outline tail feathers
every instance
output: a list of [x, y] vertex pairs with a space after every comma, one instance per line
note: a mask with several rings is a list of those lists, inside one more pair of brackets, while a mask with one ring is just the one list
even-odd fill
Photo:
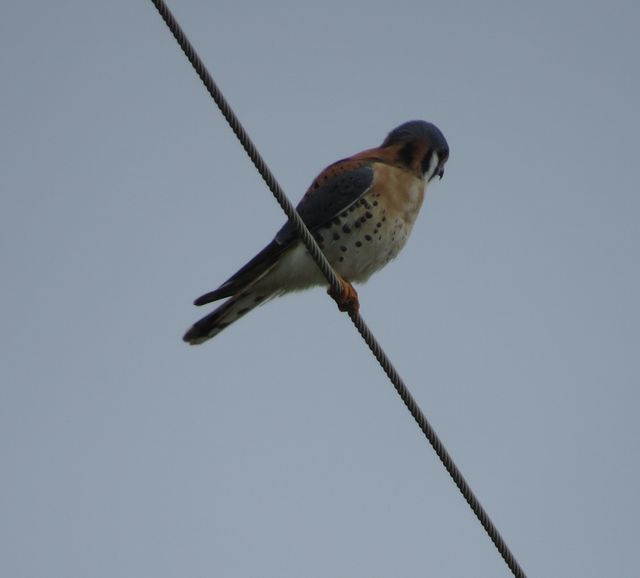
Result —
[[261, 251], [244, 266], [218, 288], [199, 297], [193, 302], [197, 307], [223, 298], [230, 297], [244, 291], [249, 287], [254, 285], [256, 281], [263, 277], [273, 266], [286, 248], [287, 247], [274, 240]]
[[224, 294], [225, 293], [221, 290], [225, 287], [221, 287], [221, 288], [214, 290], [203, 295], [194, 300], [194, 305], [199, 306], [210, 303], [219, 299], [229, 296]]
[[256, 307], [270, 299], [274, 295], [264, 294], [257, 291], [248, 291], [232, 297], [216, 309], [198, 321], [187, 331], [183, 337], [184, 341], [192, 345], [198, 345], [212, 338], [234, 322]]

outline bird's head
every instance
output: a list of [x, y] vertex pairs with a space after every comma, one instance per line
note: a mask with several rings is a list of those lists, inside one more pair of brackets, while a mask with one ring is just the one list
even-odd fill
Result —
[[396, 151], [398, 162], [421, 176], [429, 183], [436, 175], [441, 179], [444, 174], [444, 166], [449, 156], [449, 149], [448, 144], [443, 134], [434, 124], [419, 120], [415, 120], [404, 123], [390, 132], [382, 144], [382, 148], [393, 147]]

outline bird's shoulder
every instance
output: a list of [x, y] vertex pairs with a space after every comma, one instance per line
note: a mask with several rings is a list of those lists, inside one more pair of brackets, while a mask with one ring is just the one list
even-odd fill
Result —
[[398, 154], [394, 147], [379, 147], [368, 149], [346, 158], [336, 161], [324, 169], [313, 181], [305, 194], [305, 197], [332, 182], [342, 182], [350, 177], [355, 177], [372, 172], [375, 168], [375, 164], [381, 164], [393, 166], [402, 166], [402, 160], [398, 158]]
[[[358, 155], [337, 161], [325, 168], [313, 181], [296, 207], [298, 213], [307, 226], [312, 232], [328, 222], [367, 192], [373, 183], [374, 177], [373, 159]], [[295, 230], [291, 222], [287, 222], [277, 234], [276, 239], [279, 243], [284, 244], [291, 242], [296, 235]]]

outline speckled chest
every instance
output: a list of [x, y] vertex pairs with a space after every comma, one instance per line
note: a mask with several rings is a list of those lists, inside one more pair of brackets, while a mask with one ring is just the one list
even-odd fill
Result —
[[423, 181], [408, 173], [390, 169], [379, 169], [376, 173], [376, 178], [369, 192], [316, 232], [315, 237], [323, 251], [338, 273], [349, 281], [365, 281], [375, 272], [395, 257], [405, 244], [423, 200], [425, 186]]

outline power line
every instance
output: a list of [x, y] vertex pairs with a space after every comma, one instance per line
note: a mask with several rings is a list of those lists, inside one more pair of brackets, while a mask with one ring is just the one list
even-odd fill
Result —
[[[336, 295], [340, 294], [341, 284], [335, 272], [304, 223], [282, 189], [235, 114], [177, 21], [163, 0], [151, 0], [180, 46], [245, 150], [249, 157], [289, 219], [291, 220], [307, 249], [334, 291]], [[379, 363], [460, 491], [488, 534], [514, 576], [518, 578], [526, 578], [526, 574], [519, 564], [443, 444], [383, 349], [359, 313], [349, 312], [349, 317]]]

